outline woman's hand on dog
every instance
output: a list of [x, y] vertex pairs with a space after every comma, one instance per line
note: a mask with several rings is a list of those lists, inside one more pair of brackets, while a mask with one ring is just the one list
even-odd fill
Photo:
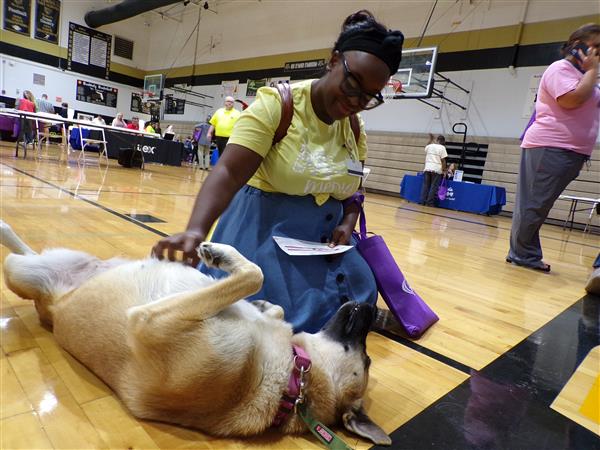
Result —
[[[175, 234], [162, 239], [155, 244], [151, 251], [152, 256], [160, 260], [164, 259], [166, 250], [166, 258], [170, 261], [177, 261], [181, 260], [184, 264], [196, 267], [200, 262], [200, 258], [197, 251], [198, 246], [204, 241], [205, 236], [197, 231], [188, 230], [184, 232]], [[177, 252], [181, 252], [181, 257], [178, 258]]]

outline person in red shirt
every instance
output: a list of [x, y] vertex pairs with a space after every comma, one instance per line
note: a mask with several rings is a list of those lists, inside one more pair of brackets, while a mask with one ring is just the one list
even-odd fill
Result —
[[137, 117], [132, 117], [131, 123], [127, 124], [127, 128], [130, 129], [135, 130], [139, 130], [139, 118]]
[[[17, 110], [29, 112], [36, 113], [35, 98], [31, 92], [26, 89], [23, 93], [23, 98], [19, 99], [17, 105]], [[34, 124], [32, 120], [28, 120], [22, 118], [20, 122], [21, 130], [21, 135], [24, 136], [26, 143], [34, 142], [33, 141]]]
[[23, 98], [19, 100], [17, 105], [17, 109], [21, 111], [25, 111], [34, 113], [36, 109], [35, 104], [35, 99], [30, 91], [26, 90], [23, 93]]

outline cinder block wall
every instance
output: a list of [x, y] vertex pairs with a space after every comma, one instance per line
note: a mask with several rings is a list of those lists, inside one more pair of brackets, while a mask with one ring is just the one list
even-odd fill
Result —
[[[406, 174], [415, 174], [423, 169], [424, 161], [424, 146], [428, 143], [429, 135], [368, 131], [369, 155], [365, 165], [372, 170], [365, 185], [367, 189], [398, 196], [401, 179]], [[467, 141], [488, 144], [488, 152], [483, 177], [483, 183], [501, 186], [506, 189], [507, 201], [503, 211], [512, 212], [514, 207], [516, 184], [520, 160], [520, 142], [515, 139], [509, 139], [469, 136]], [[600, 145], [593, 152], [590, 167], [584, 166], [578, 178], [569, 184], [564, 193], [583, 197], [600, 198]], [[549, 214], [550, 219], [563, 220], [567, 217], [571, 201], [558, 200]], [[575, 214], [575, 222], [582, 223], [587, 222], [588, 212], [580, 211]], [[598, 226], [598, 219], [594, 219], [593, 223]], [[453, 140], [451, 136], [446, 136], [448, 140]]]

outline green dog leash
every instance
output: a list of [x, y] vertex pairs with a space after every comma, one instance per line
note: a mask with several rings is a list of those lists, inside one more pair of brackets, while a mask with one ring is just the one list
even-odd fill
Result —
[[304, 403], [299, 403], [297, 406], [297, 412], [308, 428], [319, 440], [322, 443], [331, 450], [353, 450], [349, 446], [330, 429], [315, 419], [309, 411]]

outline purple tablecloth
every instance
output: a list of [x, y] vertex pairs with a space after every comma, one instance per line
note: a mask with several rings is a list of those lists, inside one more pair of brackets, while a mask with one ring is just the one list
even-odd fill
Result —
[[8, 131], [13, 132], [16, 119], [16, 118], [4, 116], [0, 115], [0, 131]]

